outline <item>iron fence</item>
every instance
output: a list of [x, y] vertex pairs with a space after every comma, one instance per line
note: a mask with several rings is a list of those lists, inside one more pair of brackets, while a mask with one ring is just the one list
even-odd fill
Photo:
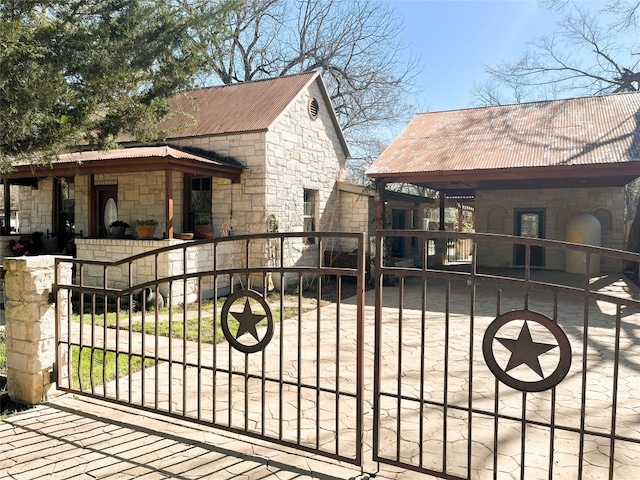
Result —
[[0, 279], [0, 375], [6, 376], [7, 372], [7, 366], [6, 353], [7, 349], [6, 342], [6, 330], [5, 307], [5, 283], [4, 279]]
[[[640, 324], [640, 288], [622, 274], [623, 269], [640, 261], [638, 254], [563, 242], [484, 234], [459, 234], [472, 242], [471, 265], [448, 265], [444, 256], [429, 255], [429, 243], [457, 238], [452, 232], [425, 232], [417, 237], [422, 253], [412, 268], [384, 264], [381, 257], [376, 264], [376, 319], [374, 403], [374, 460], [449, 479], [486, 478], [603, 478], [632, 478], [640, 467], [640, 437], [637, 426], [637, 401], [640, 382], [638, 328]], [[379, 231], [376, 248], [381, 252], [390, 237], [416, 236], [416, 231]], [[544, 264], [563, 261], [564, 270], [546, 270]], [[511, 264], [517, 259], [524, 260], [519, 268]]]
[[[300, 234], [270, 234], [228, 237], [183, 243], [112, 263], [60, 258], [56, 263], [73, 263], [74, 278], [69, 284], [56, 279], [56, 294], [70, 297], [68, 311], [57, 310], [58, 389], [172, 416], [315, 453], [358, 465], [362, 463], [363, 367], [363, 318], [365, 266], [364, 234], [308, 233]], [[326, 265], [323, 252], [338, 249], [340, 243], [361, 253], [352, 267]], [[357, 300], [346, 305], [342, 300], [342, 289], [353, 282]], [[334, 289], [334, 302], [324, 302], [324, 291]], [[111, 375], [106, 366], [111, 365], [121, 374]]]

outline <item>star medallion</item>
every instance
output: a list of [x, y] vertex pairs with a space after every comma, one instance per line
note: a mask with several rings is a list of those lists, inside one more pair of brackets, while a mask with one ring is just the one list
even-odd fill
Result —
[[496, 337], [499, 342], [512, 352], [505, 370], [507, 372], [520, 365], [525, 364], [535, 372], [542, 378], [544, 377], [540, 363], [539, 356], [552, 349], [557, 348], [557, 345], [533, 342], [527, 322], [525, 321], [518, 337], [516, 340]]
[[257, 341], [260, 340], [258, 335], [256, 325], [266, 317], [266, 315], [259, 315], [253, 313], [249, 302], [249, 298], [246, 298], [243, 312], [230, 312], [232, 316], [238, 320], [239, 324], [236, 336], [234, 337], [237, 339], [247, 332]]
[[[488, 368], [501, 382], [517, 390], [528, 392], [537, 392], [553, 388], [564, 379], [570, 369], [572, 352], [568, 338], [557, 322], [542, 314], [528, 310], [515, 310], [500, 315], [493, 320], [485, 332], [483, 340], [483, 354]], [[558, 348], [556, 368], [546, 377], [540, 363], [540, 357], [550, 351]], [[551, 344], [533, 341], [529, 326], [530, 322], [553, 336], [557, 344]], [[514, 321], [523, 321], [520, 331], [516, 339], [495, 336], [500, 329]], [[526, 365], [542, 379], [537, 381], [529, 381], [524, 379], [526, 375], [519, 378], [508, 373], [522, 365]], [[511, 353], [506, 367], [500, 366], [494, 354], [494, 341], [503, 345]]]
[[[258, 352], [264, 349], [272, 339], [274, 331], [274, 324], [272, 314], [269, 306], [265, 300], [259, 293], [249, 289], [245, 289], [234, 293], [229, 296], [222, 307], [220, 318], [220, 325], [224, 335], [229, 344], [237, 350], [246, 354]], [[235, 335], [232, 334], [229, 325], [229, 314], [238, 321], [238, 328]], [[238, 302], [244, 301], [244, 306], [242, 311], [230, 311], [231, 307]], [[258, 304], [265, 314], [258, 314], [253, 312], [251, 301]], [[255, 340], [248, 343], [244, 343], [240, 341], [240, 337], [247, 337], [246, 333]], [[266, 318], [266, 328], [261, 326], [258, 330], [258, 324]]]

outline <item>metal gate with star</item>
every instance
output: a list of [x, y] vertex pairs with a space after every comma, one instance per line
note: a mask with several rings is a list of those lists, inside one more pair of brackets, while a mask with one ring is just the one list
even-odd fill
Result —
[[[57, 295], [70, 297], [67, 310], [58, 309], [58, 388], [64, 390], [204, 424], [358, 465], [362, 464], [364, 253], [364, 234], [287, 233], [228, 237], [182, 243], [111, 263], [58, 258], [58, 264], [72, 263], [74, 274], [69, 283], [57, 279]], [[352, 265], [332, 267], [332, 252], [363, 252], [349, 255]], [[344, 304], [342, 291], [347, 288], [356, 295]]]
[[[56, 295], [71, 298], [67, 309], [58, 308], [58, 388], [204, 424], [370, 468], [373, 461], [447, 479], [595, 479], [634, 478], [640, 465], [640, 427], [638, 405], [640, 385], [640, 289], [621, 272], [637, 272], [640, 255], [556, 241], [483, 234], [396, 230], [378, 232], [372, 289], [365, 292], [367, 243], [363, 234], [318, 233], [241, 236], [182, 243], [112, 263], [59, 258], [56, 262], [74, 264], [72, 280], [57, 278]], [[531, 265], [531, 248], [544, 248], [546, 257], [573, 255], [581, 273], [535, 269]], [[516, 244], [525, 253], [523, 268], [488, 268], [483, 259], [503, 253], [510, 258]], [[403, 242], [405, 259], [385, 255], [385, 244]], [[371, 401], [371, 414], [362, 407]], [[465, 255], [447, 252], [459, 248]]]
[[[638, 404], [640, 392], [640, 288], [621, 272], [638, 272], [639, 254], [556, 241], [495, 235], [445, 232], [386, 231], [378, 233], [376, 251], [385, 251], [385, 243], [402, 241], [418, 254], [411, 264], [388, 257], [377, 262], [376, 316], [373, 455], [375, 460], [446, 479], [612, 479], [635, 478], [640, 464], [640, 426]], [[533, 269], [531, 260], [533, 248], [544, 248], [548, 258], [563, 255], [572, 272]], [[509, 256], [517, 244], [523, 253], [523, 269], [483, 267], [487, 259]], [[471, 261], [447, 261], [446, 249], [471, 241]]]

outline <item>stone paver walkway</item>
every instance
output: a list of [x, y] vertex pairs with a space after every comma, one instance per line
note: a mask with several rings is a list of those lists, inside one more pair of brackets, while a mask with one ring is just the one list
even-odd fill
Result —
[[[12, 416], [0, 422], [0, 478], [22, 480], [47, 479], [241, 479], [300, 479], [320, 479], [325, 480], [354, 479], [360, 475], [360, 469], [268, 443], [227, 434], [207, 427], [95, 400], [65, 395], [49, 403]], [[386, 468], [375, 477], [382, 480], [412, 478], [412, 474], [391, 468]], [[368, 463], [369, 469], [375, 469], [375, 464]]]

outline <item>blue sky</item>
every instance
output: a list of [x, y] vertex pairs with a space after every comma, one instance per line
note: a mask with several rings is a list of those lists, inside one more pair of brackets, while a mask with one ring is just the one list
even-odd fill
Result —
[[[422, 92], [414, 99], [418, 111], [433, 111], [459, 109], [473, 106], [472, 90], [475, 83], [481, 83], [488, 78], [484, 72], [485, 65], [494, 66], [502, 61], [515, 61], [525, 51], [527, 42], [537, 37], [551, 32], [558, 17], [538, 5], [537, 1], [519, 0], [504, 1], [466, 0], [437, 1], [433, 0], [389, 0], [404, 23], [404, 41], [412, 51], [421, 56], [424, 68], [416, 81]], [[596, 5], [605, 2], [592, 2]]]

